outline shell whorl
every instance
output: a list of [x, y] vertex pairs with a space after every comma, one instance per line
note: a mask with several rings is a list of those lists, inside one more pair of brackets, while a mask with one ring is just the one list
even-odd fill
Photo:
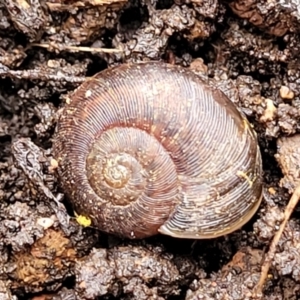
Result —
[[229, 233], [239, 228], [251, 218], [259, 206], [262, 192], [261, 175], [261, 158], [257, 143], [256, 136], [248, 122], [224, 94], [207, 86], [193, 73], [183, 68], [162, 63], [146, 63], [142, 64], [123, 65], [106, 70], [87, 80], [74, 92], [58, 123], [57, 133], [53, 146], [54, 155], [59, 162], [59, 173], [62, 185], [72, 202], [76, 211], [91, 218], [93, 225], [106, 232], [131, 238], [141, 238], [153, 235], [159, 232], [180, 238], [210, 238]]

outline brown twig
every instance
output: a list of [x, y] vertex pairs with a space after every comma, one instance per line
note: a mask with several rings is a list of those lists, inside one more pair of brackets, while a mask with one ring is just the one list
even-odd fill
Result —
[[31, 46], [44, 48], [50, 51], [53, 50], [65, 51], [74, 52], [86, 52], [105, 53], [121, 53], [124, 51], [120, 49], [98, 48], [89, 47], [79, 46], [73, 46], [60, 44], [52, 43], [49, 44], [45, 43], [32, 43]]
[[70, 75], [62, 73], [62, 72], [54, 74], [49, 74], [49, 73], [42, 70], [12, 70], [5, 66], [0, 63], [0, 77], [9, 77], [15, 79], [24, 79], [35, 80], [50, 81], [50, 80], [67, 82], [72, 83], [82, 83], [85, 79], [86, 81], [86, 77]]
[[267, 254], [261, 268], [261, 275], [259, 280], [255, 288], [254, 289], [254, 296], [259, 299], [262, 295], [263, 287], [266, 280], [271, 263], [272, 262], [275, 255], [277, 245], [280, 239], [288, 221], [298, 202], [300, 197], [300, 186], [298, 186], [295, 190], [291, 197], [289, 202], [285, 209], [284, 216], [284, 218], [281, 224], [272, 241]]
[[83, 7], [85, 8], [89, 6], [94, 7], [92, 6], [97, 6], [110, 5], [116, 3], [116, 4], [125, 2], [126, 4], [127, 0], [84, 0], [82, 1], [78, 1], [68, 5], [68, 4], [55, 3], [51, 2], [46, 2], [46, 3], [48, 7], [51, 11], [61, 11], [73, 9], [76, 7]]

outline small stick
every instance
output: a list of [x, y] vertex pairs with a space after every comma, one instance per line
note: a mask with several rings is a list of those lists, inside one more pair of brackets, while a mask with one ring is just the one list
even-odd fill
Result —
[[124, 51], [120, 49], [118, 49], [100, 48], [94, 47], [96, 48], [90, 47], [78, 46], [60, 45], [53, 43], [48, 44], [46, 43], [32, 43], [31, 46], [44, 48], [50, 51], [54, 48], [61, 51], [80, 52], [87, 52], [106, 53], [121, 53]]
[[71, 5], [58, 3], [46, 2], [46, 3], [48, 7], [51, 11], [61, 11], [73, 9], [76, 7], [84, 7], [91, 6], [89, 7], [97, 6], [110, 5], [115, 3], [117, 4], [121, 3], [125, 3], [128, 1], [126, 0], [89, 0], [85, 1], [81, 1], [73, 2]]
[[41, 70], [11, 70], [5, 66], [4, 67], [1, 63], [0, 66], [0, 77], [9, 77], [15, 79], [22, 79], [37, 80], [48, 81], [52, 80], [55, 81], [59, 81], [71, 83], [81, 83], [86, 80], [86, 77], [77, 76], [71, 75], [67, 75], [62, 73], [52, 74], [47, 73]]
[[285, 209], [284, 216], [284, 218], [279, 228], [279, 229], [274, 236], [270, 246], [267, 254], [261, 268], [261, 275], [259, 280], [257, 284], [254, 289], [254, 296], [257, 297], [261, 297], [264, 284], [266, 280], [271, 263], [275, 255], [277, 245], [280, 239], [288, 221], [298, 202], [300, 197], [300, 185], [298, 186], [297, 186], [291, 197], [289, 202]]

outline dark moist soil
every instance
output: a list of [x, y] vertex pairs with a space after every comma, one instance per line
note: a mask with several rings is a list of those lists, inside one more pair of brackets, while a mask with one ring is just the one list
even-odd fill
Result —
[[[300, 3], [292, 0], [280, 1], [247, 0], [225, 1], [168, 0], [130, 1], [122, 0], [44, 1], [7, 0], [0, 2], [0, 247], [0, 299], [38, 300], [53, 299], [168, 299], [172, 300], [221, 299], [252, 299], [253, 289], [260, 275], [260, 267], [271, 240], [283, 217], [283, 211], [300, 178], [300, 126], [300, 59]], [[70, 91], [74, 90], [84, 79], [106, 68], [127, 62], [147, 61], [159, 60], [191, 68], [202, 77], [225, 92], [248, 117], [258, 134], [263, 159], [264, 177], [264, 200], [255, 217], [240, 230], [228, 236], [209, 241], [181, 240], [159, 235], [140, 241], [123, 240], [80, 225], [76, 222], [73, 212], [60, 189], [51, 152], [52, 139], [57, 119]], [[268, 275], [262, 299], [298, 299], [300, 295], [300, 211], [298, 207], [288, 224], [279, 244]]]

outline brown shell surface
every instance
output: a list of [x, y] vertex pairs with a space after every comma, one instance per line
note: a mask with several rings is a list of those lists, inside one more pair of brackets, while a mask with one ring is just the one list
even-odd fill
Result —
[[59, 173], [62, 187], [68, 196], [77, 213], [89, 217], [92, 221], [92, 225], [105, 232], [129, 238], [141, 238], [160, 233], [181, 238], [210, 238], [227, 234], [239, 228], [253, 216], [260, 204], [262, 192], [262, 163], [255, 133], [246, 119], [223, 93], [209, 87], [190, 71], [178, 66], [174, 66], [158, 62], [138, 64], [127, 64], [103, 71], [85, 81], [71, 96], [58, 123], [53, 149], [55, 157], [59, 162]]

